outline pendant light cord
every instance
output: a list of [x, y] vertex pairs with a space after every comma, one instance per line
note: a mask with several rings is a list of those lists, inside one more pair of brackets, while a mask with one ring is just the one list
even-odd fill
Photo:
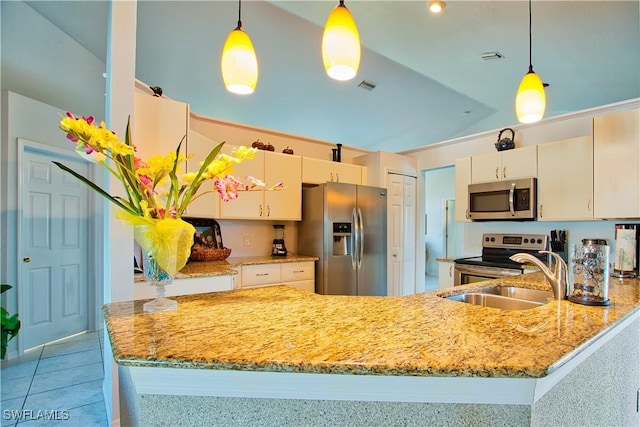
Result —
[[241, 0], [239, 0], [238, 15], [238, 20], [237, 29], [241, 29], [242, 28], [241, 17]]
[[530, 61], [529, 68], [529, 72], [533, 72], [532, 61], [532, 15], [531, 8], [532, 0], [529, 0], [529, 63]]

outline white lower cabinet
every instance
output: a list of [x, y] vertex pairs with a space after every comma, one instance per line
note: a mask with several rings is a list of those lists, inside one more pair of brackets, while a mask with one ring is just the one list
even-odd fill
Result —
[[[171, 296], [195, 294], [222, 291], [233, 290], [233, 275], [220, 275], [218, 276], [207, 276], [179, 279], [175, 279], [171, 285], [166, 286], [167, 296]], [[149, 285], [145, 281], [134, 282], [134, 299], [144, 299], [155, 298], [155, 288]]]
[[246, 288], [275, 285], [283, 284], [311, 292], [315, 292], [315, 279], [314, 262], [310, 261], [305, 261], [301, 262], [279, 263], [248, 265], [242, 266], [241, 271], [241, 288]]
[[454, 262], [450, 261], [439, 261], [439, 273], [438, 278], [439, 284], [439, 288], [444, 288], [454, 286]]

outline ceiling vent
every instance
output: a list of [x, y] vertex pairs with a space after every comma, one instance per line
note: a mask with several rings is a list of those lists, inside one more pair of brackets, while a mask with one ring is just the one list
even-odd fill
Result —
[[364, 80], [358, 84], [358, 87], [362, 88], [369, 91], [373, 90], [376, 86], [374, 83]]
[[485, 52], [480, 54], [480, 57], [484, 60], [488, 61], [492, 60], [496, 60], [503, 59], [504, 55], [496, 51], [492, 51], [494, 52]]

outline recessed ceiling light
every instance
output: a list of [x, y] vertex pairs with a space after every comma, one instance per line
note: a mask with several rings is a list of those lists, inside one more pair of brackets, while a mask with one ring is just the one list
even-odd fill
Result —
[[428, 3], [429, 10], [433, 13], [440, 13], [446, 7], [446, 3], [442, 1], [431, 0]]

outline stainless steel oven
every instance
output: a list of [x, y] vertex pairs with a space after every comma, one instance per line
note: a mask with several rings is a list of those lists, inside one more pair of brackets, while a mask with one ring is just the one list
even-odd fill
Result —
[[486, 280], [519, 275], [524, 272], [522, 264], [512, 261], [508, 258], [515, 253], [525, 252], [529, 253], [546, 261], [546, 254], [539, 254], [539, 250], [547, 250], [548, 240], [547, 235], [525, 234], [483, 234], [482, 253], [480, 257], [461, 258], [454, 260], [454, 286], [468, 284]]

